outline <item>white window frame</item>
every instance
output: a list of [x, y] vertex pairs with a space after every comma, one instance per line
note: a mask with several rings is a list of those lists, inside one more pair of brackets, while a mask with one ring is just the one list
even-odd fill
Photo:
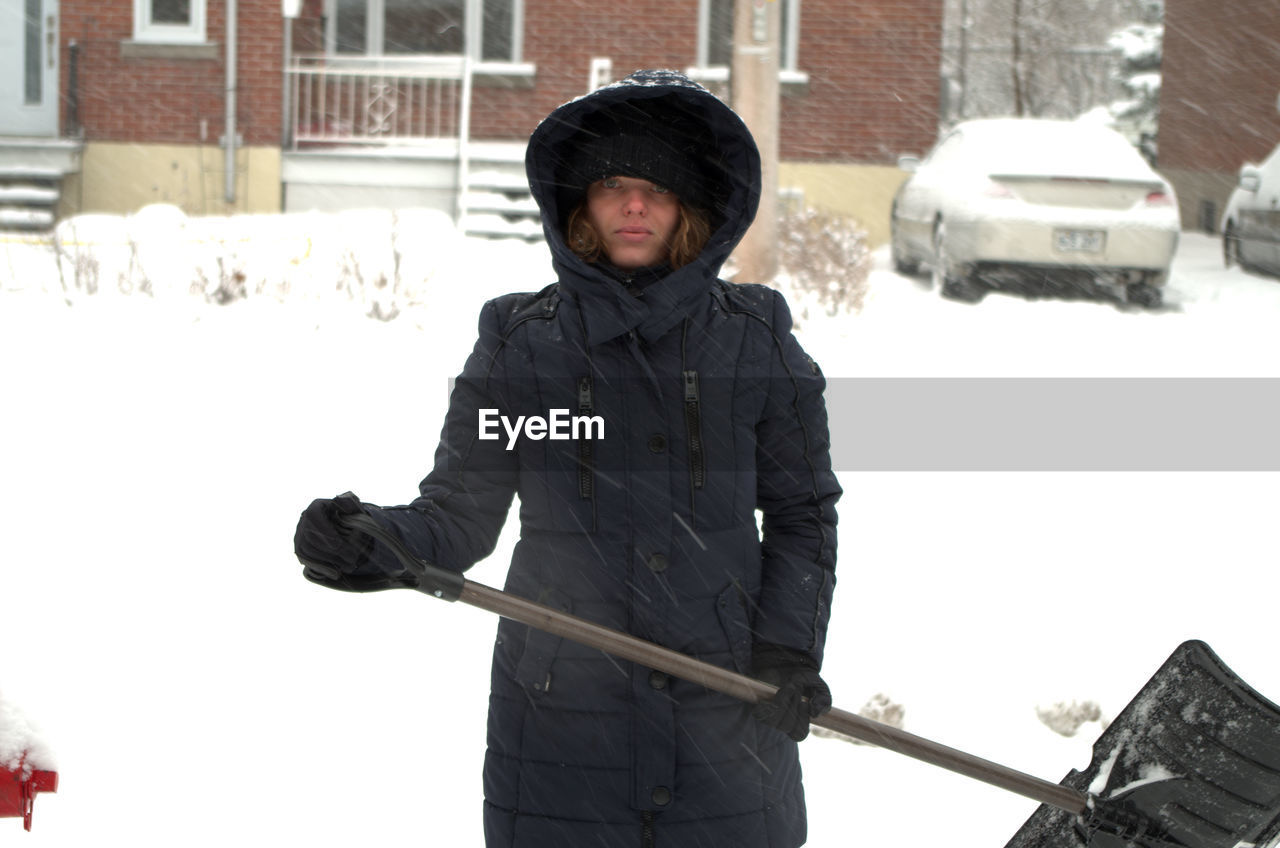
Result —
[[[520, 65], [523, 48], [524, 14], [524, 0], [512, 0], [512, 30], [511, 37], [512, 51], [509, 59], [482, 61], [483, 33], [483, 0], [465, 0], [465, 51], [476, 65], [478, 70], [491, 67], [496, 69]], [[385, 8], [383, 0], [366, 0], [366, 57], [380, 57], [384, 55], [385, 41]], [[336, 55], [336, 0], [325, 0], [326, 27], [325, 38], [325, 50], [328, 55]]]
[[[798, 70], [798, 56], [801, 0], [780, 0], [784, 3], [782, 12], [785, 17], [786, 40], [780, 59], [780, 76], [785, 78], [789, 76], [803, 76]], [[708, 79], [718, 78], [722, 75], [727, 79], [728, 67], [708, 65], [710, 32], [711, 6], [712, 0], [699, 0], [698, 13], [698, 31], [696, 65], [700, 77]]]
[[155, 23], [151, 20], [152, 12], [152, 0], [134, 0], [134, 41], [143, 43], [164, 44], [204, 44], [206, 40], [206, 0], [190, 0], [190, 22], [186, 25], [162, 23]]

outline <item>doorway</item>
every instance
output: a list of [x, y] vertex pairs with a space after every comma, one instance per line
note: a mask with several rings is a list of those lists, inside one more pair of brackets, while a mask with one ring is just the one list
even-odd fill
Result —
[[17, 136], [54, 137], [58, 131], [58, 0], [0, 0], [0, 135]]

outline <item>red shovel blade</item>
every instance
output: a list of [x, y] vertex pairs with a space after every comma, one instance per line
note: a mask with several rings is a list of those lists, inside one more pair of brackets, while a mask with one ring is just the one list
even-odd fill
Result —
[[56, 792], [58, 781], [57, 772], [48, 770], [26, 770], [24, 756], [14, 768], [0, 767], [0, 817], [22, 817], [24, 824], [24, 829], [30, 832], [35, 795], [39, 792]]

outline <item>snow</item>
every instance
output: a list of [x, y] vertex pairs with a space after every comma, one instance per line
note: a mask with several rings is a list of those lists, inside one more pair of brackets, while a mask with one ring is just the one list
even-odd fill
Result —
[[34, 769], [51, 770], [56, 768], [51, 748], [40, 732], [39, 727], [26, 716], [17, 705], [6, 698], [4, 692], [0, 689], [0, 769], [29, 775]]
[[[0, 372], [4, 534], [0, 703], [20, 705], [58, 752], [59, 793], [41, 796], [29, 846], [422, 845], [480, 846], [481, 774], [493, 617], [406, 591], [354, 597], [304, 582], [291, 545], [296, 516], [311, 499], [351, 489], [370, 502], [404, 503], [432, 460], [449, 386], [473, 343], [479, 304], [502, 291], [537, 289], [551, 279], [544, 245], [462, 238], [428, 219], [378, 213], [195, 221], [152, 210], [159, 222], [97, 221], [103, 242], [81, 257], [101, 259], [97, 295], [63, 286], [48, 248], [22, 236], [0, 235]], [[1091, 732], [1063, 738], [1038, 721], [1037, 707], [1089, 700], [1114, 717], [1182, 639], [1203, 638], [1263, 694], [1280, 695], [1270, 604], [1277, 591], [1280, 546], [1273, 529], [1280, 479], [1268, 472], [1046, 473], [842, 471], [841, 562], [824, 674], [846, 710], [877, 696], [901, 705], [906, 730], [1054, 781], [1090, 760]], [[1280, 281], [1222, 269], [1216, 240], [1184, 232], [1165, 311], [1130, 311], [1107, 304], [991, 296], [975, 307], [943, 300], [922, 280], [895, 275], [878, 249], [863, 311], [831, 318], [795, 298], [802, 342], [830, 377], [1280, 377]], [[952, 848], [1004, 845], [1036, 803], [881, 749], [816, 736], [802, 745], [813, 846], [893, 844], [940, 832]], [[467, 576], [501, 586], [517, 523], [511, 520], [495, 553]], [[230, 249], [245, 296], [217, 305], [218, 255]], [[128, 274], [152, 261], [145, 288]], [[139, 262], [116, 240], [131, 231]], [[933, 439], [947, 441], [947, 420], [936, 421]]]
[[1109, 39], [1109, 46], [1119, 52], [1124, 61], [1132, 65], [1158, 65], [1162, 48], [1163, 24], [1132, 24], [1112, 33]]
[[1157, 764], [1144, 764], [1140, 771], [1140, 778], [1116, 789], [1108, 797], [1121, 797], [1130, 792], [1139, 788], [1153, 783], [1171, 780], [1180, 779], [1180, 776]]
[[1088, 787], [1088, 792], [1092, 795], [1100, 797], [1105, 791], [1111, 775], [1122, 749], [1122, 745], [1112, 749], [1100, 763], [1098, 771]]
[[929, 160], [935, 167], [953, 169], [957, 180], [970, 176], [980, 167], [984, 173], [1068, 177], [1072, 176], [1121, 180], [1154, 180], [1158, 178], [1124, 137], [1091, 117], [1085, 120], [994, 118], [975, 119], [956, 125], [964, 141], [959, 153], [950, 149], [946, 158]]

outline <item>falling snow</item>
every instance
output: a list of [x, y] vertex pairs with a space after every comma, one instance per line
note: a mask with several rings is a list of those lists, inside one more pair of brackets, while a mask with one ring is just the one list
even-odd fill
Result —
[[[505, 291], [541, 288], [551, 271], [542, 245], [465, 239], [425, 221], [394, 242], [385, 213], [331, 220], [228, 221], [221, 241], [234, 244], [243, 285], [219, 302], [217, 252], [183, 240], [212, 229], [209, 222], [168, 220], [177, 246], [145, 286], [119, 286], [118, 269], [129, 267], [128, 239], [83, 256], [118, 270], [92, 294], [74, 284], [76, 262], [15, 238], [0, 238], [0, 393], [3, 403], [4, 624], [0, 692], [40, 726], [38, 737], [57, 751], [60, 791], [42, 799], [30, 846], [132, 845], [144, 848], [279, 844], [478, 847], [488, 670], [496, 622], [485, 613], [407, 592], [353, 597], [304, 582], [290, 544], [297, 514], [310, 499], [351, 489], [370, 502], [405, 503], [430, 465], [452, 378], [470, 349], [481, 302]], [[1039, 723], [1035, 705], [1088, 699], [1115, 716], [1183, 638], [1202, 637], [1263, 693], [1280, 694], [1269, 616], [1238, 613], [1249, 598], [1274, 596], [1279, 548], [1273, 528], [1280, 483], [1274, 473], [841, 473], [841, 561], [824, 673], [840, 705], [862, 704], [879, 692], [902, 709], [907, 730], [1053, 780], [1090, 761], [1091, 733], [1060, 737]], [[800, 339], [828, 376], [1278, 376], [1280, 282], [1222, 268], [1214, 239], [1185, 233], [1164, 310], [1151, 313], [1080, 301], [1030, 301], [994, 294], [975, 307], [942, 300], [924, 279], [892, 274], [884, 249], [875, 251], [862, 310], [830, 316], [815, 302]], [[892, 844], [941, 831], [958, 848], [1004, 844], [1032, 811], [1035, 803], [880, 749], [816, 737], [802, 745], [812, 846]], [[468, 576], [501, 586], [518, 523], [510, 521], [495, 553]], [[856, 428], [837, 421], [834, 440], [855, 438]], [[929, 439], [947, 441], [947, 420], [936, 420]], [[143, 259], [154, 234], [134, 229]]]

